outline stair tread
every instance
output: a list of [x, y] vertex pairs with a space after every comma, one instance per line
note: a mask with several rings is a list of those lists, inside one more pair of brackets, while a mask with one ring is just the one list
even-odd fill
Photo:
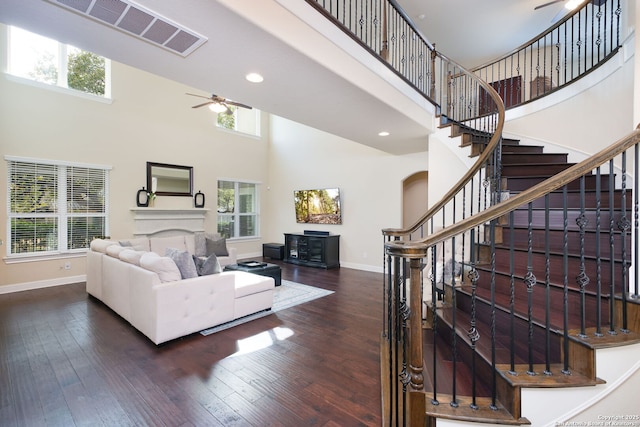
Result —
[[497, 403], [495, 408], [491, 408], [492, 402], [490, 398], [476, 398], [477, 409], [470, 408], [473, 401], [470, 397], [462, 396], [457, 396], [456, 401], [457, 405], [453, 406], [449, 403], [453, 401], [452, 395], [438, 394], [438, 404], [434, 404], [429, 393], [425, 393], [426, 407], [426, 414], [430, 416], [445, 419], [504, 425], [527, 425], [531, 424], [529, 420], [525, 418], [515, 418], [501, 405]]
[[515, 365], [515, 371], [511, 372], [511, 367], [507, 364], [497, 364], [496, 367], [501, 375], [511, 384], [515, 386], [533, 388], [555, 388], [566, 387], [593, 386], [605, 383], [602, 379], [591, 379], [586, 376], [570, 370], [568, 374], [563, 373], [564, 368], [564, 364], [550, 364], [549, 375], [545, 373], [546, 369], [546, 365], [538, 364], [533, 365], [534, 376], [528, 373], [529, 365]]

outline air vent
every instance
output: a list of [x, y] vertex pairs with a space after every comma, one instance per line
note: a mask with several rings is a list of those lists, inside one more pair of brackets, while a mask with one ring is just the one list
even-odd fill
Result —
[[163, 17], [128, 0], [47, 0], [51, 2], [109, 26], [123, 31], [136, 37], [180, 55], [186, 57], [201, 45], [207, 41], [205, 37]]

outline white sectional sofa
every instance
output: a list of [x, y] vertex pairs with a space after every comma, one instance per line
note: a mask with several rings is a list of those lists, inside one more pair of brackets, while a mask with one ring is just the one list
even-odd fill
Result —
[[[104, 303], [150, 339], [158, 344], [215, 326], [259, 311], [271, 309], [275, 286], [274, 279], [240, 271], [223, 272], [182, 279], [180, 269], [171, 258], [164, 256], [167, 248], [196, 254], [199, 250], [196, 236], [187, 234], [181, 236], [140, 238], [121, 241], [95, 239], [91, 244], [90, 250], [87, 254], [87, 292]], [[221, 265], [236, 263], [235, 249], [228, 248], [229, 257], [218, 257]]]

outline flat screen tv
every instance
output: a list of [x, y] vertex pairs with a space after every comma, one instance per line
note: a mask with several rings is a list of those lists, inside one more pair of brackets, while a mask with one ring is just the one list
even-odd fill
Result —
[[326, 188], [328, 189], [296, 190], [294, 193], [296, 220], [299, 223], [324, 224], [342, 224], [341, 213], [340, 192], [339, 188]]

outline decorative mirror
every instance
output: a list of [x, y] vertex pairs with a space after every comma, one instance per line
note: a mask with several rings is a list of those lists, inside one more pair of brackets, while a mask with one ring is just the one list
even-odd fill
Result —
[[193, 194], [193, 167], [150, 162], [147, 162], [147, 188], [156, 195], [173, 196], [187, 196], [191, 197]]

